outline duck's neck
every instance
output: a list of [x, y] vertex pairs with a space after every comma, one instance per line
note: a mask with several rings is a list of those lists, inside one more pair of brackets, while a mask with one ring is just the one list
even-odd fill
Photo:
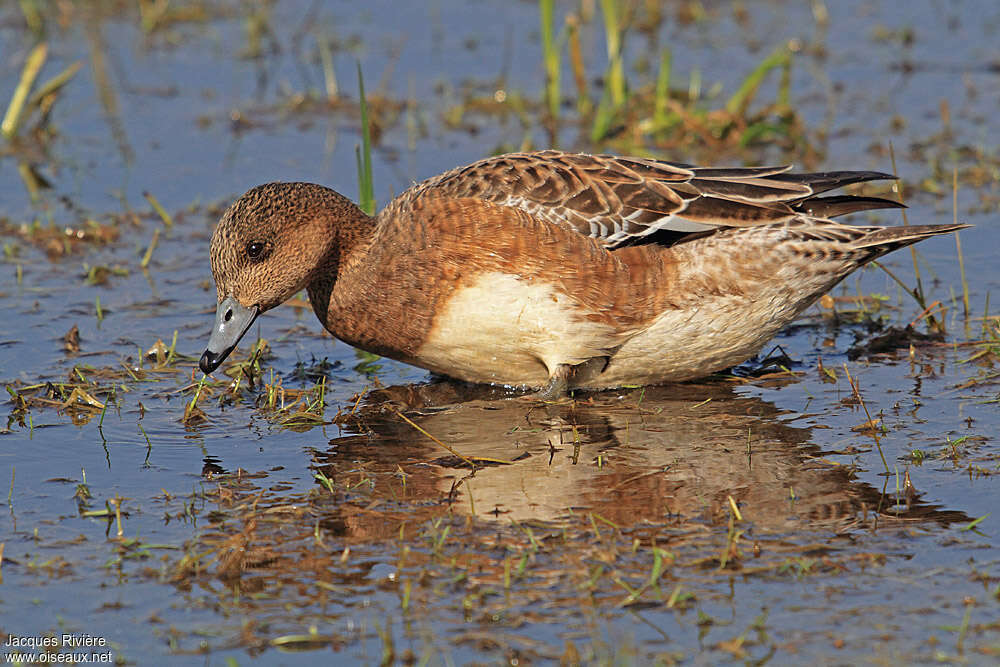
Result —
[[332, 190], [327, 190], [324, 197], [325, 214], [322, 219], [327, 228], [325, 232], [330, 241], [329, 248], [324, 258], [317, 266], [307, 286], [307, 291], [315, 313], [322, 323], [330, 330], [329, 322], [334, 315], [331, 311], [335, 287], [340, 278], [362, 264], [373, 239], [375, 227], [375, 218], [366, 214], [353, 202]]

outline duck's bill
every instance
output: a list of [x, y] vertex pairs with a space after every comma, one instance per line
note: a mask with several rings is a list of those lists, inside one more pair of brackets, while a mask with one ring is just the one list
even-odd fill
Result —
[[214, 327], [207, 348], [201, 357], [199, 363], [201, 370], [207, 374], [212, 373], [229, 355], [252, 325], [259, 314], [258, 306], [244, 307], [234, 297], [229, 296], [218, 305]]

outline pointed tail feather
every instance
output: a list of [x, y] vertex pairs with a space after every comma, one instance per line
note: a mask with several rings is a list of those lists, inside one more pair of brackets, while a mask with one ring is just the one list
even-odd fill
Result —
[[792, 208], [797, 211], [813, 217], [830, 219], [838, 216], [867, 210], [895, 208], [906, 208], [905, 205], [896, 201], [877, 197], [869, 197], [849, 195], [840, 195], [838, 196], [818, 197], [806, 199], [794, 204]]
[[855, 241], [853, 245], [859, 249], [869, 248], [875, 250], [879, 256], [907, 246], [930, 237], [950, 233], [973, 226], [966, 224], [943, 224], [938, 225], [901, 226], [881, 228]]
[[800, 173], [785, 173], [769, 176], [770, 180], [780, 181], [808, 186], [811, 190], [811, 197], [833, 189], [838, 189], [847, 185], [878, 180], [893, 180], [897, 177], [887, 173], [871, 171], [834, 171], [830, 172]]

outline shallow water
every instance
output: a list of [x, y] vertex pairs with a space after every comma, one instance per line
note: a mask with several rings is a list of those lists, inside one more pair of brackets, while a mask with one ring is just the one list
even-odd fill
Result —
[[[676, 88], [698, 67], [705, 92], [718, 81], [723, 99], [775, 46], [797, 39], [790, 93], [816, 146], [805, 168], [891, 170], [892, 142], [913, 225], [951, 221], [951, 169], [959, 167], [958, 219], [977, 225], [962, 235], [972, 315], [964, 319], [954, 239], [931, 239], [918, 247], [927, 300], [944, 302], [947, 337], [876, 355], [864, 354], [876, 332], [816, 307], [775, 341], [793, 362], [769, 375], [587, 396], [567, 405], [542, 405], [495, 390], [432, 382], [424, 371], [391, 361], [369, 362], [323, 332], [309, 308], [285, 306], [259, 319], [259, 337], [270, 342], [260, 389], [224, 401], [225, 383], [204, 387], [203, 419], [184, 419], [215, 307], [206, 244], [220, 209], [247, 187], [270, 180], [313, 180], [355, 195], [356, 59], [382, 124], [374, 156], [376, 195], [380, 203], [417, 180], [502, 149], [548, 145], [545, 130], [520, 124], [517, 114], [464, 114], [457, 130], [446, 121], [464, 97], [498, 90], [537, 99], [544, 81], [536, 4], [439, 3], [279, 3], [261, 17], [237, 3], [207, 3], [201, 20], [181, 17], [146, 35], [133, 8], [109, 2], [47, 20], [49, 56], [42, 81], [78, 59], [85, 65], [54, 103], [46, 141], [30, 137], [0, 150], [4, 262], [0, 275], [0, 378], [16, 389], [42, 382], [97, 381], [108, 410], [59, 405], [69, 396], [43, 386], [27, 410], [12, 399], [0, 446], [0, 480], [12, 480], [0, 519], [0, 631], [20, 638], [67, 632], [103, 637], [121, 661], [406, 662], [719, 662], [769, 659], [774, 664], [949, 661], [990, 665], [1000, 653], [997, 330], [981, 318], [1000, 291], [998, 200], [999, 8], [985, 2], [829, 3], [825, 25], [802, 3], [751, 3], [746, 14], [712, 5], [703, 19], [684, 24], [671, 10], [656, 31], [628, 35], [629, 78], [646, 81], [631, 68], [670, 45]], [[872, 268], [848, 280], [836, 296], [882, 294], [881, 326], [910, 323], [922, 310], [883, 273]], [[0, 91], [12, 91], [34, 40], [15, 5], [0, 10]], [[318, 375], [324, 374], [322, 424], [294, 425], [264, 385], [313, 391]], [[664, 154], [675, 160], [749, 162], [797, 160], [773, 145], [741, 152]], [[332, 107], [311, 100], [324, 94], [319, 39], [329, 39], [344, 101]], [[580, 33], [592, 75], [603, 72], [604, 38], [599, 13]], [[583, 143], [586, 134], [567, 121], [557, 137], [562, 149], [617, 150]], [[914, 283], [912, 259], [903, 251], [884, 261], [908, 286]], [[32, 201], [19, 170], [30, 166], [52, 185]], [[166, 364], [146, 354], [159, 338], [169, 347], [176, 331], [176, 355]], [[142, 193], [150, 192], [174, 218], [167, 228]], [[93, 266], [117, 269], [97, 286], [84, 280]], [[85, 515], [120, 502], [122, 535], [115, 517]], [[147, 270], [139, 265], [156, 228], [161, 232]], [[80, 350], [67, 352], [62, 336], [77, 325]], [[881, 418], [879, 437], [858, 428], [869, 417]], [[97, 243], [93, 220], [116, 237]], [[245, 57], [260, 34], [260, 57]], [[429, 439], [401, 414], [462, 457]], [[84, 480], [92, 498], [74, 496]], [[567, 65], [562, 92], [573, 90]]]

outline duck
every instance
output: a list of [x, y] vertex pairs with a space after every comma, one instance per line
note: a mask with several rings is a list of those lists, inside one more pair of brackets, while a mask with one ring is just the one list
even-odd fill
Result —
[[206, 375], [218, 369], [260, 315], [305, 290], [317, 319], [334, 337], [352, 346], [459, 380], [533, 389], [546, 399], [577, 390], [601, 390], [693, 380], [737, 365], [755, 356], [770, 339], [852, 272], [887, 253], [928, 238], [966, 228], [961, 224], [862, 226], [833, 221], [837, 216], [875, 209], [902, 208], [901, 202], [878, 197], [827, 193], [852, 184], [895, 178], [877, 171], [791, 172], [791, 167], [700, 167], [655, 159], [546, 150], [506, 154], [483, 159], [413, 185], [372, 217], [335, 190], [309, 182], [272, 182], [249, 189], [225, 211], [212, 234], [209, 259], [218, 295], [215, 322], [199, 366]]

